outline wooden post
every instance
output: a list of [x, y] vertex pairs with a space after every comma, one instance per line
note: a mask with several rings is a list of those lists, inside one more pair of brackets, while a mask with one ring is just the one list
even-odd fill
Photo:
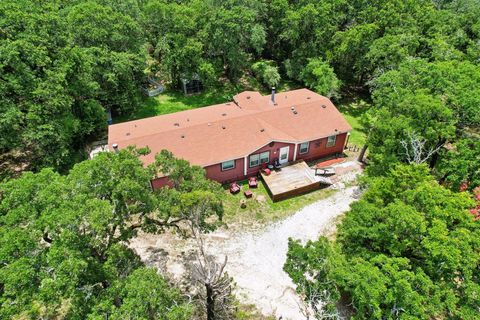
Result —
[[364, 162], [364, 158], [366, 151], [368, 147], [368, 146], [366, 143], [362, 148], [358, 157], [358, 161], [363, 163]]

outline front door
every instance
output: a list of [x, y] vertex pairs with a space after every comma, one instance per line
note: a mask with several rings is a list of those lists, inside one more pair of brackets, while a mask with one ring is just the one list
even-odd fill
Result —
[[279, 164], [283, 164], [288, 162], [289, 150], [289, 146], [280, 148], [279, 155]]

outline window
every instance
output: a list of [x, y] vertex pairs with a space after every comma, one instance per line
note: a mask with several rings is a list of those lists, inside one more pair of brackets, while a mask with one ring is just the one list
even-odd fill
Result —
[[260, 155], [258, 154], [254, 154], [256, 155], [251, 155], [250, 158], [250, 167], [254, 167], [259, 165], [259, 163]]
[[270, 152], [268, 151], [266, 152], [264, 152], [260, 154], [260, 162], [261, 164], [266, 163], [270, 162], [269, 161], [269, 156]]
[[327, 140], [327, 142], [326, 147], [330, 147], [335, 146], [336, 142], [336, 136], [329, 136]]
[[226, 161], [221, 163], [221, 170], [224, 171], [229, 170], [235, 168], [235, 160], [229, 160], [231, 161]]
[[309, 142], [304, 142], [306, 143], [301, 143], [300, 146], [300, 154], [303, 154], [308, 153], [309, 149]]

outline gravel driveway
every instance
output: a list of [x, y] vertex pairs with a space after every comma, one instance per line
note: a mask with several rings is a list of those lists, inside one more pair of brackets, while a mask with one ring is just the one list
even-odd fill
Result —
[[290, 237], [304, 241], [317, 239], [325, 231], [331, 228], [337, 217], [349, 209], [349, 205], [354, 200], [354, 192], [356, 188], [352, 187], [338, 192], [330, 198], [319, 201], [306, 207], [283, 221], [270, 225], [263, 232], [238, 234], [221, 241], [217, 240], [210, 242], [209, 253], [214, 254], [220, 257], [226, 254], [229, 260], [226, 271], [235, 279], [241, 299], [247, 303], [255, 304], [262, 313], [293, 320], [304, 319], [299, 310], [299, 302], [294, 290], [294, 285], [283, 269], [286, 258], [288, 239]]
[[[226, 231], [217, 231], [206, 236], [207, 253], [217, 256], [221, 261], [226, 254], [229, 258], [226, 270], [234, 279], [237, 285], [237, 296], [242, 302], [255, 305], [264, 315], [274, 315], [278, 318], [293, 320], [304, 319], [300, 311], [298, 298], [295, 293], [294, 285], [288, 276], [283, 270], [289, 237], [304, 241], [317, 239], [320, 235], [333, 229], [337, 218], [349, 209], [350, 204], [354, 201], [358, 187], [340, 187], [336, 193], [330, 197], [316, 202], [307, 206], [284, 220], [267, 226], [261, 230], [237, 233]], [[175, 278], [180, 280], [185, 269], [180, 261], [179, 251], [187, 251], [194, 245], [165, 235], [150, 235], [142, 234], [131, 242], [132, 246], [147, 264], [155, 266], [168, 272]], [[158, 257], [158, 247], [169, 253], [167, 260], [160, 263]]]

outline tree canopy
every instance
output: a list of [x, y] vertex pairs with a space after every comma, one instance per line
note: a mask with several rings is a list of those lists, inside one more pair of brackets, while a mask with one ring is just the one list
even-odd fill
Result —
[[28, 1], [3, 1], [0, 5], [0, 53], [0, 72], [1, 76], [0, 91], [2, 121], [0, 123], [0, 153], [6, 153], [16, 150], [27, 156], [29, 167], [35, 170], [45, 167], [60, 169], [68, 168], [79, 158], [84, 142], [100, 134], [106, 127], [106, 109], [118, 113], [127, 113], [138, 105], [139, 95], [138, 87], [141, 80], [144, 66], [142, 50], [142, 34], [138, 22], [130, 16], [105, 3], [89, 2], [70, 2], [67, 6], [55, 1], [32, 2]]
[[291, 239], [285, 270], [298, 286], [297, 290], [313, 305], [319, 304], [318, 298], [327, 303], [327, 309], [333, 310], [342, 296], [353, 305], [353, 319], [423, 319], [432, 318], [473, 319], [477, 317], [479, 305], [480, 281], [478, 270], [480, 266], [479, 243], [480, 226], [467, 211], [475, 205], [468, 194], [449, 191], [438, 184], [429, 173], [426, 165], [397, 165], [383, 177], [367, 179], [367, 190], [360, 201], [354, 203], [340, 225], [336, 242], [330, 242], [325, 238], [303, 245]]
[[[372, 91], [375, 106], [392, 116], [397, 105], [418, 102], [449, 107], [453, 119], [442, 117], [437, 121], [445, 121], [446, 132], [429, 138], [417, 128], [411, 128], [431, 145], [451, 137], [450, 130], [452, 122], [457, 129], [476, 127], [480, 123], [478, 110], [480, 7], [476, 0], [448, 1], [411, 0], [407, 1], [392, 0], [367, 2], [338, 0], [320, 1], [253, 0], [201, 1], [131, 0], [127, 1], [109, 0], [70, 1], [61, 4], [53, 0], [39, 2], [4, 0], [0, 6], [0, 53], [0, 92], [2, 120], [0, 124], [0, 152], [14, 158], [28, 169], [39, 170], [45, 166], [65, 171], [82, 158], [85, 143], [102, 136], [106, 131], [105, 111], [110, 110], [114, 115], [130, 113], [142, 104], [140, 87], [150, 76], [174, 87], [178, 86], [181, 80], [199, 76], [209, 87], [227, 80], [235, 84], [253, 72], [265, 87], [275, 86], [283, 79], [307, 86], [320, 93], [336, 99], [339, 92]], [[372, 134], [369, 144], [373, 149], [378, 144], [376, 136], [386, 135], [387, 140], [403, 133], [385, 132], [377, 125], [378, 131]], [[270, 61], [261, 72], [255, 71], [255, 66], [266, 61]]]
[[[337, 301], [349, 301], [355, 319], [419, 319], [432, 318], [475, 319], [480, 308], [479, 224], [467, 211], [480, 209], [469, 194], [480, 187], [480, 5], [478, 0], [325, 0], [207, 0], [119, 0], [57, 1], [1, 0], [0, 5], [0, 233], [0, 318], [143, 319], [188, 319], [194, 310], [181, 293], [153, 270], [146, 267], [126, 244], [140, 230], [157, 233], [170, 228], [187, 237], [195, 226], [205, 233], [220, 225], [223, 214], [220, 185], [207, 179], [203, 170], [162, 150], [151, 166], [144, 167], [140, 158], [150, 150], [129, 148], [116, 153], [102, 153], [92, 161], [83, 161], [85, 144], [106, 136], [106, 111], [126, 116], [144, 104], [140, 88], [151, 77], [175, 89], [182, 80], [199, 76], [206, 86], [245, 83], [253, 74], [265, 89], [279, 85], [306, 86], [333, 99], [362, 94], [373, 103], [361, 121], [367, 133], [368, 158], [363, 197], [352, 206], [340, 225], [334, 242], [324, 238], [304, 244], [291, 240], [285, 270], [296, 284], [299, 292], [318, 317], [338, 315]], [[150, 179], [167, 174], [171, 187], [151, 192]], [[17, 179], [3, 179], [24, 171]]]
[[[76, 165], [65, 177], [47, 168], [37, 173], [28, 173], [0, 185], [0, 317], [5, 319], [15, 317], [62, 317], [74, 319], [94, 319], [103, 318], [107, 315], [115, 319], [133, 318], [152, 319], [188, 319], [192, 309], [177, 289], [172, 288], [156, 271], [144, 267], [139, 258], [126, 244], [140, 228], [148, 232], [160, 232], [168, 228], [189, 230], [188, 219], [196, 219], [203, 230], [213, 230], [212, 215], [221, 218], [222, 206], [218, 198], [218, 184], [206, 179], [202, 169], [191, 167], [186, 161], [174, 159], [167, 151], [158, 156], [156, 165], [146, 169], [138, 158], [145, 150], [126, 149], [116, 153], [102, 153], [93, 159]], [[156, 192], [151, 191], [150, 180], [157, 169], [170, 172], [176, 187]]]

